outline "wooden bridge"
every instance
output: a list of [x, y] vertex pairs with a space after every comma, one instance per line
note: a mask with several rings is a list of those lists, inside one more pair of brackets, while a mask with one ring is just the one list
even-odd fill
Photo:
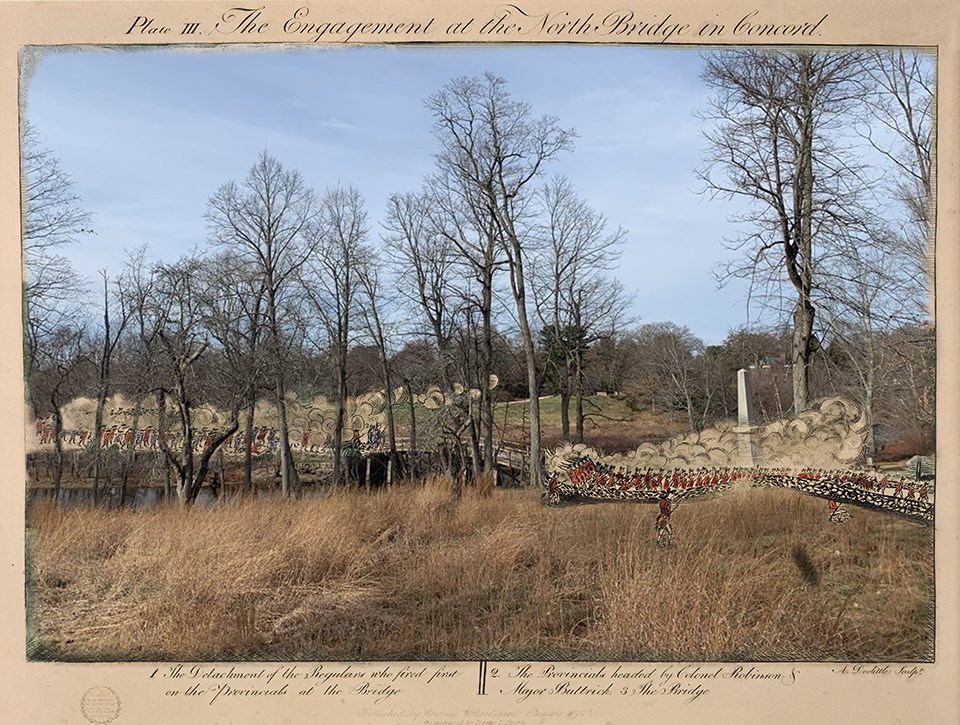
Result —
[[[397, 456], [400, 462], [400, 473], [393, 471], [389, 457], [389, 448], [384, 441], [376, 445], [360, 444], [360, 456], [351, 473], [362, 485], [389, 483], [408, 473], [418, 474], [440, 468], [439, 452], [432, 449], [413, 449], [410, 439], [398, 438], [396, 442]], [[502, 442], [495, 448], [494, 455], [498, 486], [523, 487], [528, 477], [529, 451], [524, 445]], [[333, 452], [329, 448], [312, 452], [320, 457], [320, 463], [314, 467], [313, 472], [323, 475], [333, 475]], [[472, 470], [472, 461], [468, 457], [461, 467], [468, 477]], [[465, 454], [471, 455], [468, 449]]]

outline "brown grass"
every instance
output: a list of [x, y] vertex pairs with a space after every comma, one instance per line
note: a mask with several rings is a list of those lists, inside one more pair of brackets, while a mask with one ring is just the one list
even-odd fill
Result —
[[881, 514], [857, 510], [845, 525], [828, 524], [826, 504], [788, 491], [755, 491], [679, 507], [674, 517], [675, 547], [656, 549], [653, 506], [627, 504], [545, 509], [532, 490], [497, 490], [483, 499], [471, 489], [459, 506], [449, 505], [444, 487], [436, 481], [379, 493], [343, 492], [325, 500], [248, 502], [193, 510], [162, 507], [139, 511], [65, 510], [38, 503], [29, 512], [30, 651], [33, 658], [71, 660], [213, 660], [217, 659], [330, 660], [422, 659], [923, 660], [932, 657], [932, 542], [929, 530]]

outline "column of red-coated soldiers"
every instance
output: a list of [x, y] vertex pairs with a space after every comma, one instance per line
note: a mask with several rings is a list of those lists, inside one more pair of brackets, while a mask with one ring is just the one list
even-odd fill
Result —
[[[100, 435], [101, 448], [115, 447], [119, 449], [156, 450], [160, 448], [161, 432], [152, 426], [136, 430], [124, 425], [101, 426]], [[254, 456], [276, 451], [279, 444], [279, 431], [265, 426], [255, 427], [250, 444]], [[95, 439], [91, 430], [70, 428], [62, 430], [60, 436], [65, 445], [83, 448]], [[359, 430], [355, 430], [353, 443], [362, 448], [377, 449], [382, 443], [384, 435], [377, 424], [368, 428], [365, 443], [361, 442]], [[299, 438], [300, 448], [305, 451], [318, 451], [333, 448], [332, 438], [328, 433], [321, 444], [311, 438], [311, 432], [308, 428]], [[229, 436], [222, 445], [225, 452], [240, 453], [246, 449], [246, 433], [241, 431]], [[194, 434], [193, 447], [196, 452], [205, 450], [212, 444], [217, 430], [201, 429]], [[36, 424], [36, 434], [39, 444], [53, 443], [55, 434], [54, 425], [48, 421], [38, 420]], [[179, 450], [183, 447], [184, 436], [182, 432], [166, 432], [161, 435], [163, 441], [170, 450]]]
[[702, 495], [716, 494], [743, 484], [753, 487], [785, 487], [828, 499], [828, 520], [833, 523], [843, 523], [852, 517], [840, 499], [910, 516], [916, 519], [932, 521], [932, 508], [929, 504], [929, 489], [925, 481], [859, 471], [814, 469], [792, 471], [786, 468], [733, 468], [663, 469], [647, 468], [630, 470], [584, 458], [572, 462], [566, 469], [569, 485], [555, 476], [550, 479], [547, 493], [557, 502], [564, 500], [609, 501], [635, 500], [660, 503], [655, 525], [658, 546], [669, 546], [672, 539], [671, 517], [679, 502]]
[[696, 469], [660, 469], [648, 467], [641, 470], [628, 471], [608, 464], [596, 463], [589, 459], [581, 459], [568, 469], [567, 473], [572, 485], [585, 491], [591, 488], [657, 492], [662, 491], [683, 492], [695, 489], [707, 489], [744, 482], [774, 486], [784, 485], [788, 487], [795, 481], [821, 482], [860, 489], [894, 497], [929, 501], [929, 492], [926, 482], [903, 477], [896, 477], [859, 471], [818, 469], [791, 470], [786, 468], [719, 468], [703, 467]]
[[[132, 448], [140, 450], [159, 450], [161, 440], [161, 432], [152, 426], [137, 430], [121, 425], [102, 426], [99, 434], [101, 447], [105, 449], [113, 447], [123, 450]], [[276, 450], [279, 442], [279, 431], [266, 427], [259, 427], [254, 429], [251, 446], [254, 455]], [[92, 431], [84, 429], [65, 429], [61, 431], [61, 439], [66, 445], [84, 447], [94, 440]], [[207, 429], [199, 429], [193, 437], [193, 449], [201, 452], [211, 445], [218, 431]], [[223, 443], [224, 450], [238, 452], [245, 450], [247, 434], [239, 432], [229, 436]], [[37, 421], [36, 434], [40, 444], [52, 443], [56, 432], [52, 425], [43, 421]], [[183, 431], [162, 433], [162, 440], [170, 450], [178, 450], [182, 448], [184, 440]]]

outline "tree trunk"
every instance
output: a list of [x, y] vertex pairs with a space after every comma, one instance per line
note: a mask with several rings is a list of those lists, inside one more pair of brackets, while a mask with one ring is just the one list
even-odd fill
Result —
[[806, 409], [809, 402], [809, 365], [813, 351], [813, 331], [815, 311], [810, 298], [813, 276], [813, 206], [814, 198], [813, 151], [815, 118], [810, 89], [811, 60], [809, 56], [801, 56], [800, 81], [803, 96], [800, 111], [801, 119], [799, 157], [797, 164], [797, 182], [795, 206], [796, 221], [795, 232], [798, 255], [798, 276], [793, 280], [798, 296], [794, 314], [793, 357], [794, 374], [793, 385], [795, 416]]
[[533, 381], [533, 393], [530, 398], [530, 458], [529, 462], [530, 476], [530, 485], [536, 488], [541, 488], [543, 484], [540, 419], [540, 406], [538, 392], [536, 385], [536, 372], [535, 365], [528, 364], [528, 380]]
[[569, 387], [566, 383], [561, 383], [560, 394], [561, 437], [564, 442], [570, 440], [570, 411], [571, 397]]
[[[495, 470], [494, 442], [494, 423], [492, 393], [490, 387], [490, 377], [492, 373], [493, 355], [492, 291], [492, 265], [488, 262], [484, 282], [482, 315], [483, 321], [483, 333], [482, 366], [479, 383], [479, 387], [481, 394], [481, 412], [483, 428], [483, 472], [488, 473]], [[488, 250], [487, 260], [492, 256], [492, 250]]]
[[337, 412], [334, 430], [333, 441], [334, 448], [333, 453], [334, 457], [333, 464], [333, 487], [340, 485], [341, 481], [346, 475], [341, 459], [346, 405], [346, 384], [343, 364], [338, 362], [338, 397]]
[[106, 270], [103, 270], [103, 314], [104, 336], [99, 365], [99, 375], [97, 391], [97, 405], [95, 415], [95, 449], [93, 479], [93, 495], [94, 505], [98, 504], [102, 442], [101, 430], [103, 423], [103, 413], [108, 392], [111, 359], [109, 302]]
[[172, 499], [172, 480], [170, 463], [164, 458], [164, 500], [166, 503], [170, 503]]
[[512, 230], [512, 222], [506, 219], [501, 219], [501, 225], [508, 237], [510, 264], [510, 280], [517, 312], [517, 318], [520, 328], [525, 356], [529, 395], [530, 427], [530, 443], [529, 478], [530, 484], [536, 488], [541, 488], [543, 484], [543, 476], [541, 442], [541, 428], [539, 394], [539, 380], [536, 365], [536, 353], [532, 331], [530, 327], [527, 313], [525, 285], [526, 281], [523, 259], [523, 253], [519, 238]]
[[129, 447], [125, 453], [121, 481], [119, 506], [122, 510], [126, 502], [129, 474], [134, 462], [135, 458], [136, 434], [138, 430], [142, 406], [142, 397], [138, 396], [135, 402], [134, 412], [131, 423], [131, 431], [132, 433]]
[[154, 434], [158, 449], [164, 462], [164, 499], [165, 503], [171, 503], [173, 495], [171, 471], [170, 472], [171, 464], [168, 455], [165, 437], [167, 433], [166, 420], [166, 399], [162, 391], [158, 390], [155, 393], [155, 399], [157, 408], [158, 422], [158, 426]]
[[474, 418], [474, 413], [472, 409], [472, 399], [470, 405], [470, 423], [469, 428], [471, 452], [471, 468], [474, 482], [479, 481], [482, 468], [482, 461], [486, 456], [486, 452], [481, 452], [477, 421]]
[[809, 364], [811, 360], [814, 317], [814, 310], [809, 301], [801, 298], [797, 301], [793, 317], [792, 356], [793, 390], [793, 401], [794, 415], [798, 415], [807, 408], [809, 392]]
[[450, 487], [450, 497], [453, 502], [457, 503], [461, 501], [462, 497], [462, 482], [461, 473], [464, 461], [463, 444], [459, 436], [453, 436], [454, 449], [451, 452], [448, 468], [448, 475]]
[[244, 482], [243, 486], [245, 495], [250, 495], [253, 491], [252, 471], [253, 459], [252, 453], [254, 429], [255, 400], [251, 400], [246, 415], [243, 445], [244, 459]]
[[864, 392], [864, 410], [866, 421], [866, 430], [865, 453], [868, 461], [872, 466], [876, 461], [876, 449], [875, 426], [874, 404], [873, 400], [874, 394], [872, 382]]
[[295, 497], [298, 492], [299, 484], [297, 472], [294, 463], [290, 446], [285, 400], [285, 386], [281, 375], [276, 378], [277, 400], [276, 404], [278, 417], [281, 478], [281, 489], [284, 497]]
[[222, 445], [218, 448], [217, 461], [217, 474], [220, 485], [220, 490], [222, 494], [215, 492], [215, 496], [223, 496], [224, 500], [226, 497], [226, 488], [225, 465]]
[[[239, 427], [238, 409], [234, 409], [230, 427], [215, 436], [202, 455], [199, 464], [196, 475], [192, 480], [188, 478], [189, 484], [185, 503], [193, 504], [198, 496], [206, 478], [213, 455], [218, 451], [223, 443], [229, 436], [234, 434]], [[190, 470], [192, 471], [192, 464]]]
[[187, 506], [191, 501], [189, 497], [189, 489], [190, 479], [184, 468], [184, 470], [178, 471], [176, 492], [178, 501], [181, 506]]
[[418, 474], [417, 439], [416, 418], [416, 410], [414, 394], [411, 383], [405, 383], [407, 388], [410, 419], [410, 433], [408, 454], [410, 461], [410, 474], [415, 479]]
[[876, 385], [876, 374], [878, 367], [875, 336], [873, 330], [868, 330], [865, 336], [865, 346], [866, 368], [863, 381], [864, 393], [864, 413], [866, 421], [866, 430], [865, 453], [867, 460], [870, 464], [875, 464], [877, 451], [876, 447], [875, 426], [876, 422], [874, 404]]
[[[539, 391], [539, 382], [536, 365], [536, 355], [531, 331], [529, 327], [521, 278], [520, 285], [520, 293], [517, 300], [519, 320], [526, 360], [526, 367], [529, 395], [530, 427], [530, 445], [529, 476], [530, 484], [536, 488], [542, 487], [543, 481]], [[522, 268], [519, 273], [522, 277]]]
[[92, 493], [94, 505], [98, 504], [99, 498], [99, 486], [101, 474], [102, 448], [103, 425], [104, 411], [107, 394], [106, 382], [102, 380], [98, 386], [97, 405], [95, 410], [94, 435], [93, 489]]
[[51, 403], [53, 408], [54, 420], [53, 429], [55, 457], [55, 463], [53, 476], [54, 496], [54, 500], [59, 505], [63, 471], [64, 465], [64, 454], [61, 435], [63, 426], [63, 422], [59, 402], [59, 391], [54, 389], [51, 398]]
[[575, 442], [581, 444], [584, 442], [584, 423], [583, 384], [582, 353], [578, 351], [575, 358], [574, 378], [575, 416], [576, 431], [575, 436]]
[[181, 505], [191, 504], [190, 489], [193, 479], [194, 453], [194, 435], [190, 405], [186, 397], [186, 386], [182, 375], [178, 387], [178, 404], [181, 421], [181, 430], [183, 437], [181, 444], [180, 459], [178, 469], [177, 496]]
[[393, 403], [392, 378], [385, 353], [382, 356], [382, 370], [386, 388], [385, 401], [385, 414], [387, 427], [388, 449], [389, 447], [388, 465], [392, 471], [396, 471], [398, 466], [398, 457], [395, 424], [393, 409]]

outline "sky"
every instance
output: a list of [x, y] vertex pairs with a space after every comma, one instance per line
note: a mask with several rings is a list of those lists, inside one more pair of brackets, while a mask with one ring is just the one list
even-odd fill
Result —
[[749, 322], [745, 287], [739, 281], [719, 290], [713, 271], [730, 255], [722, 243], [738, 231], [728, 219], [736, 210], [730, 203], [701, 195], [694, 172], [705, 144], [696, 110], [704, 108], [709, 92], [699, 78], [701, 56], [696, 49], [632, 46], [551, 45], [543, 46], [356, 46], [336, 48], [105, 48], [61, 49], [32, 63], [23, 86], [21, 116], [36, 127], [41, 145], [51, 150], [73, 181], [96, 233], [66, 251], [80, 275], [94, 280], [101, 268], [119, 274], [127, 250], [146, 244], [152, 257], [171, 261], [207, 240], [204, 217], [207, 201], [222, 183], [243, 178], [262, 150], [301, 172], [308, 184], [321, 191], [339, 184], [356, 186], [365, 198], [373, 236], [377, 239], [389, 195], [418, 189], [432, 167], [436, 144], [423, 100], [452, 78], [492, 72], [505, 78], [512, 97], [529, 102], [535, 115], [550, 114], [579, 133], [574, 151], [550, 166], [550, 172], [566, 174], [585, 201], [627, 232], [625, 249], [615, 272], [633, 297], [631, 312], [641, 323], [671, 321], [687, 327], [708, 344], [720, 343], [730, 329]]

